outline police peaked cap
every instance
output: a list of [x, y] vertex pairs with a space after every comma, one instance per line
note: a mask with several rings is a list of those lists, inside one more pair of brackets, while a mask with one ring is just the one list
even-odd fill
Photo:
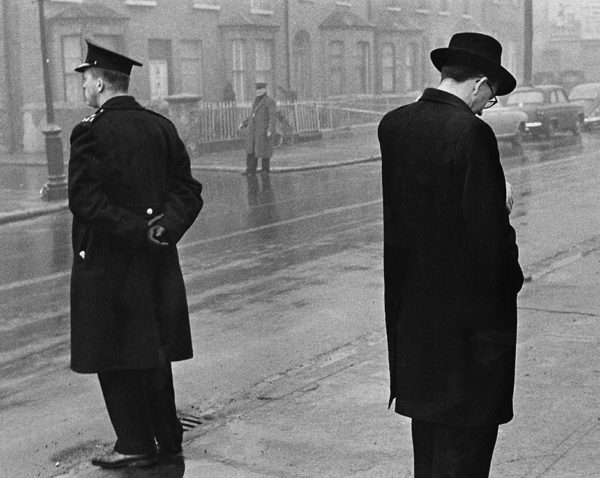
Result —
[[75, 71], [83, 72], [88, 68], [93, 67], [116, 71], [125, 74], [129, 76], [133, 66], [142, 66], [141, 63], [118, 53], [109, 50], [93, 43], [86, 39], [86, 41], [88, 48], [85, 62], [75, 68]]

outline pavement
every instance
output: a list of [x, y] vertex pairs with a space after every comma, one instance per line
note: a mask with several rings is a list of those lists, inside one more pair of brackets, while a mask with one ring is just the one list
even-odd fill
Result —
[[[101, 470], [89, 464], [89, 457], [109, 449], [110, 443], [92, 444], [57, 460], [57, 478], [147, 477], [174, 478], [196, 478], [413, 477], [409, 420], [387, 409], [388, 387], [387, 354], [383, 323], [380, 328], [285, 372], [266, 378], [216, 410], [182, 410], [186, 427], [183, 460], [160, 461], [158, 466], [146, 469]], [[559, 478], [600, 476], [600, 362], [597, 357], [600, 328], [600, 240], [596, 237], [568, 256], [528, 264], [526, 270], [528, 281], [519, 297], [519, 327], [514, 420], [501, 427], [490, 476], [494, 478], [539, 477]], [[373, 129], [341, 133], [317, 142], [290, 146], [277, 150], [274, 157], [274, 173], [376, 160], [379, 153]], [[0, 196], [0, 222], [8, 222], [66, 207], [65, 201], [36, 204], [36, 190], [30, 190]], [[193, 169], [240, 173], [243, 169], [243, 152], [221, 152], [193, 158]], [[31, 168], [39, 167], [40, 157], [27, 157]], [[7, 159], [0, 166], [11, 167]]]
[[[220, 409], [195, 414], [201, 423], [185, 432], [184, 459], [177, 462], [162, 462], [152, 469], [108, 471], [96, 468], [83, 460], [60, 478], [158, 477], [165, 478], [250, 478], [351, 477], [370, 478], [413, 477], [409, 420], [387, 410], [388, 380], [385, 334], [381, 328], [284, 373], [264, 380]], [[584, 260], [533, 265], [537, 278], [527, 283], [519, 298], [519, 329], [514, 420], [501, 427], [490, 476], [494, 478], [531, 477], [559, 478], [600, 476], [600, 402], [600, 364], [596, 358], [600, 333], [600, 297], [597, 293], [600, 283], [600, 248], [598, 244], [588, 250]], [[104, 445], [88, 451], [90, 456], [108, 448]]]

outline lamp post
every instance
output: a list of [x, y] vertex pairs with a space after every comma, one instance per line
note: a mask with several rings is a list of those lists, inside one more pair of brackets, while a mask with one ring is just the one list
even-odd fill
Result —
[[62, 141], [60, 136], [61, 128], [55, 123], [54, 108], [53, 104], [51, 80], [49, 69], [49, 59], [47, 51], [45, 25], [44, 0], [38, 0], [39, 9], [38, 7], [40, 30], [41, 48], [46, 109], [46, 126], [42, 131], [45, 137], [45, 141], [48, 173], [48, 182], [43, 186], [41, 194], [42, 199], [50, 201], [64, 199], [67, 197], [67, 182], [64, 170]]
[[524, 61], [523, 84], [527, 86], [532, 86], [532, 60], [533, 38], [533, 11], [532, 0], [525, 0], [524, 5]]

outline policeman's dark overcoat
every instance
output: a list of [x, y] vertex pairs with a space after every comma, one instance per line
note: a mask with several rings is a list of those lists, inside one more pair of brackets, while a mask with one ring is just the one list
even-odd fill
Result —
[[490, 127], [476, 116], [462, 100], [451, 94], [435, 89], [426, 89], [419, 101], [392, 111], [382, 119], [378, 131], [382, 155], [384, 224], [384, 252], [385, 310], [391, 383], [391, 401], [396, 398], [396, 412], [413, 418], [436, 423], [473, 426], [498, 424], [511, 420], [516, 348], [516, 296], [523, 282], [515, 236], [505, 204], [505, 181], [495, 137]]
[[[160, 350], [171, 362], [193, 357], [185, 289], [175, 245], [196, 218], [202, 206], [201, 185], [191, 176], [189, 156], [172, 123], [164, 117], [144, 109], [132, 96], [117, 96], [107, 101], [96, 113], [79, 124], [72, 130], [69, 170], [69, 207], [73, 214], [72, 242], [74, 257], [71, 280], [71, 367], [75, 372], [94, 373], [108, 370], [150, 368], [158, 364]], [[146, 244], [148, 221], [160, 214], [165, 214], [159, 223], [166, 228], [171, 246], [159, 252], [151, 251]]]
[[250, 115], [245, 122], [247, 126], [246, 147], [247, 154], [253, 154], [258, 158], [271, 158], [273, 154], [273, 150], [271, 142], [267, 135], [268, 130], [274, 135], [276, 128], [276, 102], [271, 98], [265, 94], [258, 101], [253, 107]]

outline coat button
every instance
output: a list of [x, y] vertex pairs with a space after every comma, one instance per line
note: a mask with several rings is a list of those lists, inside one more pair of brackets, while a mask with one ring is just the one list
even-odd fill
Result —
[[148, 208], [146, 212], [148, 214], [146, 215], [151, 215], [153, 214], [153, 210], [152, 208]]

